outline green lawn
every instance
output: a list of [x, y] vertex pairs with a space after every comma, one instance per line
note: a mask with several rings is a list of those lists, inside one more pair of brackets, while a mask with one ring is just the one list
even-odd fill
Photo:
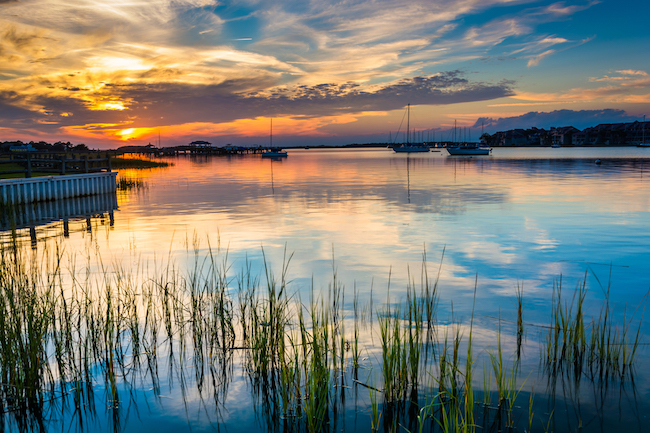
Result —
[[[142, 159], [111, 158], [111, 163], [112, 169], [142, 169], [162, 167], [166, 167], [170, 165], [170, 163], [164, 162], [159, 162]], [[24, 178], [24, 165], [8, 161], [0, 160], [0, 179], [7, 179]], [[47, 172], [32, 170], [32, 177], [37, 177], [59, 175], [59, 171]], [[15, 171], [21, 169], [22, 173], [2, 173], [9, 171]], [[73, 172], [68, 173], [73, 175]]]

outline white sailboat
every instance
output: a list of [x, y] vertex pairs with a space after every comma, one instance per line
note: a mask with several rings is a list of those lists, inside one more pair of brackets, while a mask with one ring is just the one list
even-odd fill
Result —
[[[474, 143], [465, 143], [461, 145], [459, 143], [452, 146], [447, 146], [447, 150], [450, 156], [463, 155], [468, 156], [472, 156], [489, 155], [492, 150], [490, 147], [481, 147]], [[455, 122], [454, 131], [455, 136], [456, 124]]]
[[287, 152], [283, 152], [281, 148], [274, 148], [272, 144], [272, 117], [270, 120], [270, 143], [269, 150], [263, 153], [262, 152], [262, 157], [265, 158], [281, 158], [286, 157], [288, 156]]
[[411, 144], [409, 143], [410, 111], [410, 104], [408, 104], [407, 109], [407, 136], [406, 143], [393, 147], [393, 150], [398, 153], [407, 153], [424, 152], [428, 152], [431, 150], [427, 146], [421, 145]]

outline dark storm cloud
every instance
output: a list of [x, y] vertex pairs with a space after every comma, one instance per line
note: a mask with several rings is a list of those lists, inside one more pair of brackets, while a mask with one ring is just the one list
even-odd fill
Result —
[[479, 118], [473, 127], [477, 128], [483, 126], [490, 132], [501, 131], [520, 128], [524, 129], [534, 127], [549, 129], [550, 127], [573, 126], [579, 129], [583, 129], [587, 127], [595, 126], [602, 123], [612, 123], [629, 122], [638, 120], [638, 118], [630, 116], [624, 110], [608, 109], [601, 110], [557, 110], [550, 112], [531, 112], [518, 116], [494, 119], [492, 118]]
[[428, 77], [416, 77], [404, 80], [372, 90], [365, 90], [360, 86], [352, 83], [340, 84], [322, 84], [314, 86], [299, 86], [291, 92], [277, 93], [272, 94], [269, 99], [274, 104], [276, 109], [285, 109], [286, 114], [290, 112], [318, 116], [340, 114], [364, 111], [388, 111], [403, 107], [409, 103], [416, 105], [444, 105], [462, 102], [489, 100], [512, 95], [511, 82], [504, 82], [494, 85], [482, 83], [473, 83], [466, 79], [456, 70]]
[[[369, 111], [388, 111], [401, 108], [408, 104], [440, 105], [493, 99], [511, 95], [511, 83], [489, 84], [469, 81], [456, 71], [425, 77], [418, 77], [402, 80], [397, 83], [366, 89], [356, 84], [321, 84], [313, 86], [299, 86], [289, 89], [279, 89], [266, 92], [250, 92], [251, 88], [270, 87], [273, 83], [258, 79], [231, 80], [215, 85], [198, 85], [183, 83], [106, 85], [102, 91], [87, 95], [94, 99], [126, 101], [127, 110], [90, 110], [86, 103], [72, 96], [83, 89], [68, 87], [61, 89], [69, 91], [60, 96], [36, 97], [29, 99], [30, 105], [43, 107], [39, 112], [27, 112], [0, 120], [0, 125], [8, 127], [36, 123], [45, 119], [60, 126], [84, 125], [94, 123], [112, 123], [131, 121], [138, 127], [201, 122], [229, 122], [239, 119], [263, 116], [326, 116]], [[0, 98], [6, 106], [19, 105], [20, 96], [15, 94], [10, 98]], [[72, 113], [66, 117], [60, 113]]]
[[33, 112], [25, 108], [20, 107], [19, 104], [23, 101], [16, 92], [6, 91], [0, 93], [0, 126], [8, 126], [8, 124], [16, 124], [13, 122], [20, 122], [27, 121], [31, 122], [34, 116]]

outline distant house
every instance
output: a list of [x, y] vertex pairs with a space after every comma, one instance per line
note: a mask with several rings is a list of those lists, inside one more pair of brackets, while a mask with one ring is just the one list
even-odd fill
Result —
[[650, 137], [650, 122], [643, 122], [635, 121], [634, 123], [630, 124], [626, 131], [626, 143], [631, 144], [637, 145], [645, 141], [647, 141]]
[[524, 130], [520, 129], [514, 129], [516, 130], [505, 131], [501, 136], [501, 146], [520, 146], [528, 144], [528, 139], [526, 135]]
[[572, 126], [566, 126], [564, 127], [558, 127], [560, 128], [551, 127], [550, 134], [552, 140], [552, 144], [555, 145], [568, 146], [573, 145], [572, 137], [574, 133], [579, 132], [579, 130]]
[[200, 148], [211, 147], [211, 143], [210, 142], [198, 140], [199, 141], [194, 141], [189, 144], [189, 146], [194, 147]]
[[586, 140], [589, 144], [608, 145], [624, 145], [634, 141], [636, 130], [634, 123], [616, 123], [614, 124], [600, 124], [594, 127], [587, 128], [583, 131], [586, 135]]
[[587, 139], [587, 134], [583, 131], [579, 131], [572, 134], [572, 145], [577, 146], [581, 146], [590, 143], [586, 143]]
[[30, 144], [19, 144], [21, 145], [16, 145], [10, 146], [9, 150], [12, 152], [34, 152], [38, 150], [35, 148]]

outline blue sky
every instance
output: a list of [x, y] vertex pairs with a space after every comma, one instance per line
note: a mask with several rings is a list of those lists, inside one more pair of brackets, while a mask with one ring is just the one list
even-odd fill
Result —
[[412, 127], [442, 134], [456, 123], [476, 133], [482, 124], [488, 133], [513, 127], [588, 126], [598, 123], [638, 120], [650, 112], [650, 60], [646, 18], [650, 10], [649, 2], [445, 0], [441, 1], [241, 1], [183, 0], [119, 1], [0, 0], [0, 140], [33, 140], [85, 142], [95, 148], [155, 142], [159, 133], [169, 145], [204, 139], [216, 144], [266, 144], [270, 118], [274, 118], [274, 141], [288, 145], [385, 141], [398, 130], [406, 104], [412, 104]]

